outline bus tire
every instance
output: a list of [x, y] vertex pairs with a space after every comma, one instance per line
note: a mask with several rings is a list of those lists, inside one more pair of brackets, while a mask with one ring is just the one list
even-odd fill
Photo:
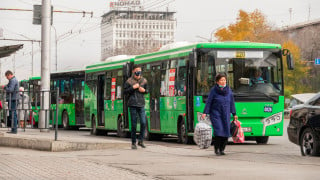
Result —
[[164, 135], [160, 134], [150, 133], [148, 127], [148, 122], [146, 119], [146, 125], [145, 130], [144, 139], [149, 141], [156, 140], [161, 140], [163, 136]]
[[181, 120], [178, 127], [178, 141], [183, 144], [190, 144], [192, 141], [192, 137], [190, 137], [188, 136], [186, 126], [184, 120]]
[[256, 143], [259, 144], [267, 144], [268, 142], [269, 136], [262, 136], [260, 137], [256, 137]]
[[62, 125], [65, 130], [69, 129], [69, 119], [67, 111], [63, 111], [62, 116]]
[[125, 131], [123, 116], [119, 116], [117, 122], [117, 135], [120, 137], [125, 138], [129, 136], [129, 133]]
[[97, 135], [97, 131], [95, 119], [95, 116], [92, 116], [92, 118], [91, 123], [92, 121], [91, 132], [90, 130], [91, 135]]

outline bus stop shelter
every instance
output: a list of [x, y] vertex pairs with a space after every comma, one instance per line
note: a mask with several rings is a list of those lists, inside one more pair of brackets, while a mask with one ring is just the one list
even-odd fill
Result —
[[1, 46], [0, 49], [0, 58], [6, 57], [9, 56], [13, 53], [17, 51], [22, 48], [23, 48], [23, 44], [17, 44], [17, 45]]

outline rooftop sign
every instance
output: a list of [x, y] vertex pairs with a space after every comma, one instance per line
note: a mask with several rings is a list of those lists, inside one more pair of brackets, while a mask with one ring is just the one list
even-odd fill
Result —
[[113, 1], [115, 2], [110, 2], [110, 9], [114, 10], [115, 9], [123, 9], [127, 8], [140, 7], [141, 3], [140, 0], [118, 0], [117, 2]]

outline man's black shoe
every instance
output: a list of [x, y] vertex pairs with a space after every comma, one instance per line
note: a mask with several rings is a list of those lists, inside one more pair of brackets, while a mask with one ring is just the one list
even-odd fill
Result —
[[138, 144], [140, 146], [143, 148], [147, 148], [146, 147], [143, 142], [144, 141], [139, 141]]
[[17, 134], [17, 132], [10, 131], [6, 132], [12, 134]]
[[136, 144], [132, 144], [131, 149], [137, 149], [137, 148]]

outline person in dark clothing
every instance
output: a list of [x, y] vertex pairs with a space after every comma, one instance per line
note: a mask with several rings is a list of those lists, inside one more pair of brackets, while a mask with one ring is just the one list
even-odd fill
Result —
[[233, 94], [230, 88], [226, 85], [227, 79], [226, 75], [222, 74], [218, 74], [216, 77], [216, 83], [210, 91], [206, 104], [204, 111], [203, 118], [208, 114], [210, 115], [210, 119], [214, 130], [214, 134], [215, 138], [214, 144], [215, 154], [218, 155], [225, 155], [224, 151], [229, 137], [230, 137], [230, 117], [232, 112], [235, 121], [238, 119], [236, 112]]
[[[10, 70], [9, 70], [5, 72], [5, 74], [6, 78], [10, 81], [8, 83], [5, 87], [4, 85], [4, 89], [6, 92], [6, 101], [8, 101], [9, 113], [8, 120], [9, 124], [6, 126], [11, 126], [11, 131], [7, 133], [12, 133], [17, 134], [17, 117], [16, 108], [18, 97], [19, 85], [18, 81]], [[11, 125], [13, 121], [13, 128]]]
[[136, 142], [136, 133], [137, 119], [137, 115], [139, 116], [140, 120], [140, 134], [138, 144], [140, 147], [145, 148], [143, 141], [146, 123], [146, 118], [144, 106], [145, 106], [145, 101], [144, 94], [148, 93], [147, 86], [147, 80], [141, 75], [142, 73], [141, 68], [139, 65], [135, 65], [132, 72], [132, 77], [131, 77], [125, 82], [124, 87], [124, 94], [128, 94], [128, 105], [130, 110], [131, 120], [131, 134], [132, 144], [131, 148], [133, 149], [137, 149]]

